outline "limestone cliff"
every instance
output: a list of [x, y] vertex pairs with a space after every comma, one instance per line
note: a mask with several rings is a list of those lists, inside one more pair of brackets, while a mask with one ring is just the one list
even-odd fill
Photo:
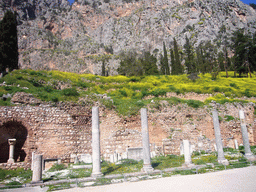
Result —
[[196, 47], [201, 41], [211, 40], [216, 41], [222, 38], [219, 32], [225, 28], [223, 35], [231, 36], [232, 32], [239, 28], [243, 28], [253, 33], [256, 31], [256, 11], [249, 6], [244, 4], [239, 0], [214, 0], [210, 1], [204, 0], [119, 0], [76, 0], [72, 6], [65, 0], [0, 0], [0, 17], [3, 16], [4, 10], [11, 9], [18, 11], [19, 27], [19, 50], [20, 54], [19, 63], [21, 68], [44, 69], [48, 70], [53, 69], [80, 73], [87, 72], [96, 74], [100, 74], [101, 70], [101, 59], [103, 54], [107, 54], [111, 57], [107, 64], [111, 74], [115, 74], [115, 70], [119, 64], [117, 55], [123, 50], [135, 49], [139, 52], [146, 50], [157, 54], [162, 52], [163, 41], [168, 45], [172, 42], [174, 37], [178, 40], [179, 46], [184, 44], [186, 35], [194, 42]]

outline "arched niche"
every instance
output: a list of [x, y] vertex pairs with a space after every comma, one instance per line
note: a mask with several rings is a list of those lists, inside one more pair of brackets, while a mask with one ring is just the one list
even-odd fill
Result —
[[0, 127], [0, 152], [1, 150], [0, 157], [0, 163], [6, 163], [9, 157], [9, 148], [8, 139], [16, 139], [16, 142], [14, 150], [14, 158], [15, 162], [20, 161], [24, 161], [26, 156], [27, 155], [23, 149], [22, 149], [27, 138], [28, 132], [26, 127], [20, 121], [12, 120], [13, 121], [8, 121], [3, 123]]

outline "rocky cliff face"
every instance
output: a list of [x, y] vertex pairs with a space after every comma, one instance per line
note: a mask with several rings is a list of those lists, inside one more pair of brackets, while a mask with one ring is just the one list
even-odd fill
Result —
[[179, 45], [182, 46], [185, 42], [186, 35], [194, 42], [196, 47], [202, 41], [210, 40], [215, 41], [220, 41], [223, 36], [232, 34], [232, 32], [239, 28], [243, 28], [253, 33], [256, 31], [256, 11], [249, 6], [244, 4], [239, 0], [214, 0], [210, 1], [204, 0], [124, 0], [77, 0], [71, 7], [67, 0], [0, 0], [1, 6], [0, 13], [3, 17], [4, 10], [11, 8], [18, 12], [20, 24], [18, 27], [19, 33], [19, 46], [20, 58], [19, 60], [21, 68], [44, 69], [48, 70], [52, 69], [82, 73], [87, 72], [96, 74], [100, 74], [101, 70], [102, 57], [107, 54], [109, 59], [107, 65], [111, 74], [115, 74], [119, 63], [117, 55], [122, 51], [135, 49], [139, 52], [146, 51], [157, 54], [162, 53], [163, 41], [168, 45], [172, 42], [174, 37], [178, 40]]

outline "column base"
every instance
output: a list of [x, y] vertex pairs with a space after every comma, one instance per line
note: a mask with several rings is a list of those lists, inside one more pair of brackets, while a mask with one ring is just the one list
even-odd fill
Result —
[[95, 173], [93, 173], [92, 172], [91, 177], [95, 178], [99, 178], [103, 176], [103, 173], [99, 172]]
[[31, 181], [31, 184], [40, 184], [44, 182], [41, 180], [39, 181]]
[[154, 170], [154, 168], [150, 165], [143, 165], [143, 168], [140, 170], [143, 172], [153, 172]]
[[181, 166], [190, 168], [194, 166], [196, 165], [192, 163], [185, 163]]
[[256, 155], [255, 157], [252, 153], [248, 153], [244, 155], [247, 160], [250, 161], [256, 161]]
[[7, 163], [10, 164], [11, 164], [15, 163], [14, 159], [8, 159]]
[[229, 163], [227, 159], [222, 159], [224, 160], [218, 160], [218, 163], [224, 165], [229, 165]]

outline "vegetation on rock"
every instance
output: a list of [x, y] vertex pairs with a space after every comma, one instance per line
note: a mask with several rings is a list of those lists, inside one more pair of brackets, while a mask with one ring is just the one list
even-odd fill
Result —
[[[189, 106], [197, 108], [208, 104], [213, 100], [219, 103], [232, 102], [256, 102], [252, 100], [247, 99], [251, 97], [256, 97], [255, 74], [252, 73], [252, 78], [235, 78], [232, 71], [228, 72], [230, 78], [226, 78], [226, 72], [219, 72], [215, 80], [212, 80], [212, 75], [208, 73], [198, 75], [198, 77], [192, 80], [186, 75], [178, 75], [132, 76], [129, 77], [120, 75], [116, 76], [100, 76], [89, 74], [78, 74], [65, 72], [53, 71], [15, 70], [0, 79], [1, 86], [0, 89], [0, 96], [8, 93], [13, 95], [17, 92], [31, 93], [35, 97], [48, 102], [69, 101], [78, 102], [82, 104], [93, 105], [95, 101], [99, 101], [108, 108], [114, 109], [120, 114], [126, 116], [135, 115], [143, 107], [152, 104], [152, 102], [157, 103], [162, 100], [166, 100], [171, 105], [176, 105], [180, 103], [187, 103]], [[187, 100], [179, 98], [179, 94], [185, 94], [192, 92], [202, 94], [211, 94], [204, 102], [195, 100]], [[0, 99], [0, 105], [11, 105], [10, 99], [4, 100]], [[172, 92], [176, 93], [176, 97], [171, 97], [167, 95]], [[243, 98], [245, 95], [247, 98]]]

